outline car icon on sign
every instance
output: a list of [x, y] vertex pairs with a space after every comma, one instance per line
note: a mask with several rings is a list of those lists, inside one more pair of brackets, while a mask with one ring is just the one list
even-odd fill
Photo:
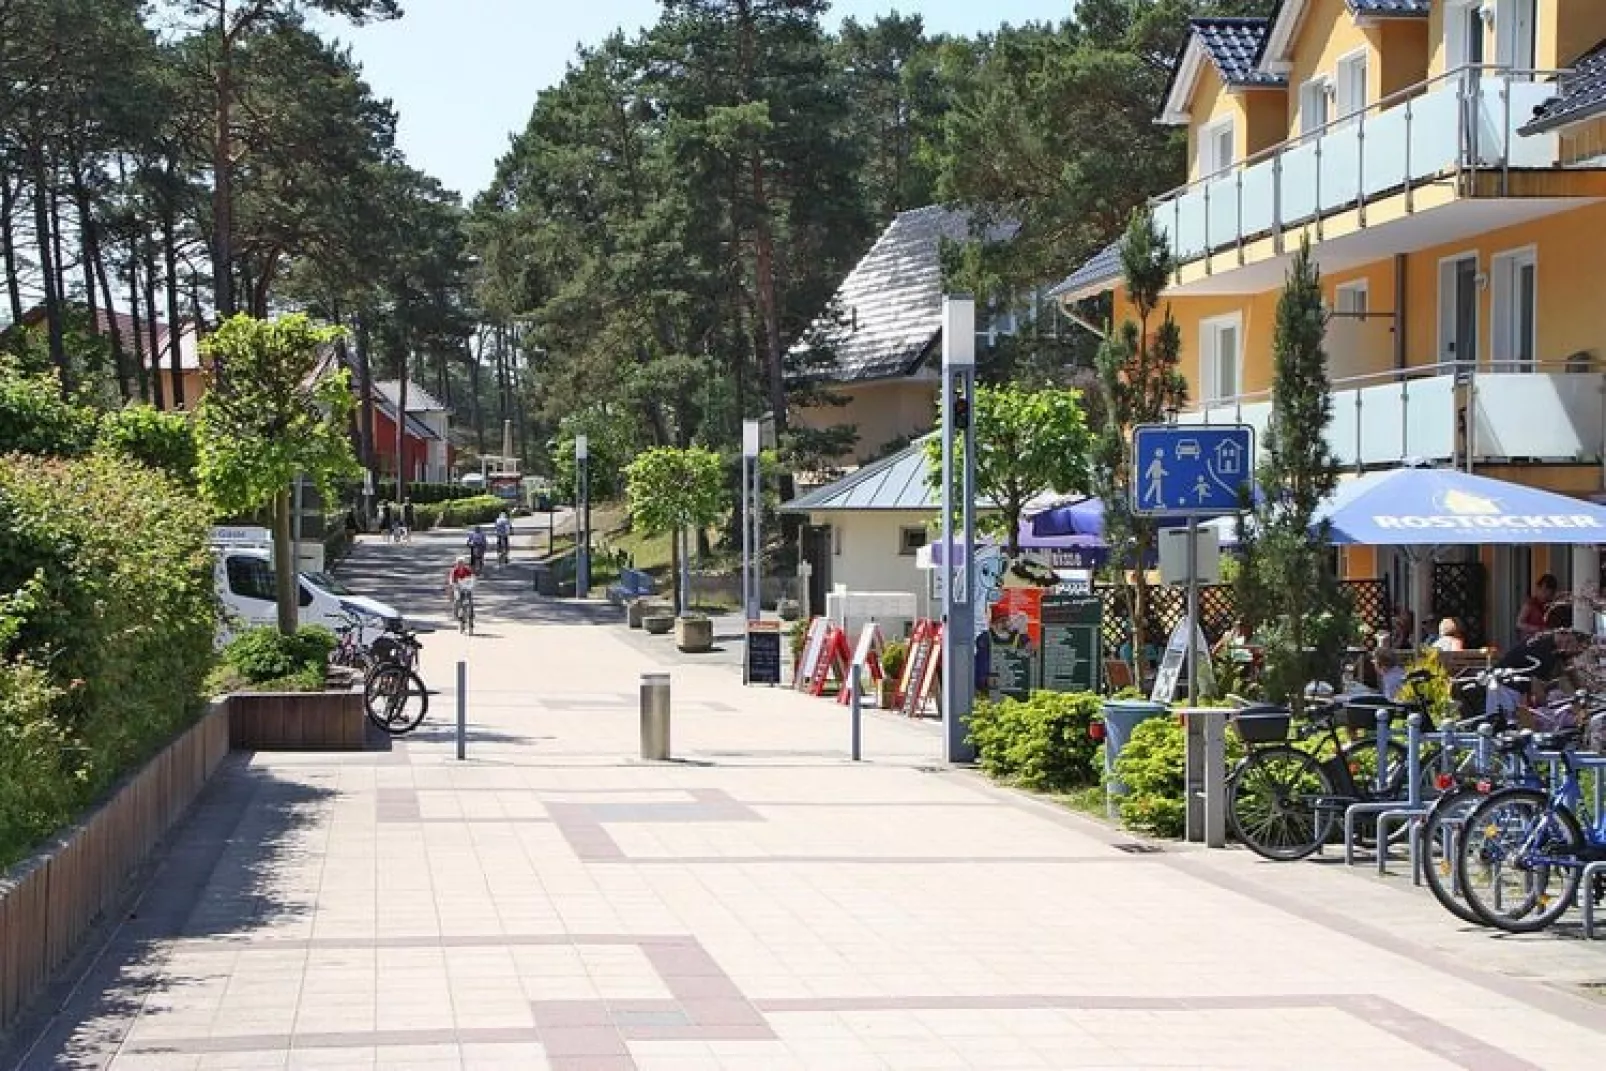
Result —
[[1176, 458], [1191, 458], [1198, 459], [1201, 455], [1201, 448], [1198, 440], [1182, 440], [1176, 445]]

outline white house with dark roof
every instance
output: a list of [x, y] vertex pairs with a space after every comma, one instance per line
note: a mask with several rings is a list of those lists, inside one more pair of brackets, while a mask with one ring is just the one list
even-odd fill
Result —
[[[969, 213], [941, 205], [900, 212], [839, 286], [830, 308], [814, 321], [790, 352], [793, 386], [815, 384], [846, 400], [846, 405], [799, 406], [792, 417], [801, 427], [821, 429], [847, 424], [856, 428], [856, 449], [843, 461], [856, 462], [880, 455], [890, 443], [907, 440], [932, 429], [940, 381], [936, 355], [940, 352], [942, 283], [941, 254], [943, 241], [961, 242], [972, 239]], [[985, 234], [986, 240], [1005, 241], [1017, 230], [1014, 225], [998, 225]], [[823, 359], [811, 362], [811, 351]]]
[[[431, 482], [447, 482], [451, 477], [450, 467], [451, 461], [449, 437], [450, 409], [417, 383], [410, 380], [407, 385], [406, 422], [408, 439], [417, 441], [420, 456], [415, 460], [409, 458], [409, 468], [414, 470], [409, 478]], [[374, 381], [374, 400], [377, 409], [393, 422], [400, 403], [400, 380]]]

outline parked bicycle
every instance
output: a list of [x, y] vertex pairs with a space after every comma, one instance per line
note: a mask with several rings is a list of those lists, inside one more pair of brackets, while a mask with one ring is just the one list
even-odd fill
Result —
[[374, 641], [370, 651], [374, 663], [364, 682], [364, 704], [368, 717], [378, 728], [392, 735], [403, 735], [416, 729], [428, 712], [429, 693], [416, 669], [421, 643], [416, 632], [401, 628], [390, 630]]
[[[1455, 882], [1478, 921], [1510, 933], [1532, 933], [1548, 928], [1576, 902], [1585, 865], [1606, 859], [1606, 813], [1589, 814], [1582, 807], [1582, 786], [1577, 752], [1586, 731], [1594, 732], [1606, 717], [1606, 699], [1587, 694], [1577, 724], [1547, 732], [1522, 731], [1534, 751], [1556, 753], [1561, 775], [1549, 789], [1521, 784], [1492, 793], [1468, 813], [1455, 864]], [[1598, 880], [1595, 887], [1584, 892], [1599, 902], [1606, 890]]]
[[329, 655], [330, 666], [351, 669], [365, 676], [374, 663], [369, 648], [362, 641], [364, 623], [361, 617], [348, 611], [341, 615], [343, 623], [334, 628], [337, 639], [336, 645]]
[[[1395, 703], [1378, 696], [1339, 698], [1320, 702], [1311, 709], [1304, 724], [1295, 727], [1288, 707], [1263, 704], [1250, 706], [1233, 716], [1233, 723], [1248, 752], [1229, 775], [1228, 817], [1237, 838], [1263, 858], [1287, 862], [1308, 857], [1329, 842], [1351, 804], [1407, 799], [1408, 764], [1405, 745], [1393, 737], [1383, 746], [1383, 777], [1378, 778], [1378, 742], [1374, 734], [1380, 710], [1391, 725], [1401, 725], [1412, 712], [1421, 715], [1424, 730], [1433, 726], [1426, 702], [1415, 695], [1416, 687], [1431, 676], [1420, 670], [1406, 678], [1413, 695]], [[1375, 838], [1376, 818], [1370, 815], [1359, 827], [1363, 843]]]

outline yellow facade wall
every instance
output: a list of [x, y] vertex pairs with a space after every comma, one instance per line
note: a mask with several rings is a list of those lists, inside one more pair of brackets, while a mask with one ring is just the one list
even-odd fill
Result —
[[1232, 118], [1234, 125], [1234, 160], [1241, 160], [1246, 154], [1247, 125], [1244, 118], [1239, 96], [1229, 92], [1212, 63], [1206, 60], [1202, 65], [1190, 104], [1188, 175], [1191, 181], [1204, 177], [1200, 172], [1200, 138], [1203, 131], [1223, 119]]
[[801, 427], [821, 430], [840, 425], [854, 425], [858, 435], [853, 455], [838, 459], [844, 462], [865, 460], [880, 455], [889, 443], [923, 434], [934, 426], [939, 383], [935, 378], [899, 378], [830, 388], [831, 392], [847, 400], [843, 406], [824, 405], [798, 408], [793, 416]]
[[1396, 19], [1379, 22], [1372, 36], [1375, 48], [1370, 101], [1376, 102], [1425, 81], [1428, 76], [1430, 53], [1428, 22], [1420, 19]]
[[1252, 157], [1282, 142], [1286, 136], [1286, 90], [1278, 88], [1241, 91], [1237, 96], [1245, 117], [1244, 158]]
[[1606, 38], [1606, 5], [1595, 0], [1539, 0], [1536, 33], [1536, 65], [1541, 69], [1562, 69], [1571, 66], [1582, 55]]
[[1291, 68], [1288, 75], [1288, 85], [1285, 136], [1292, 139], [1300, 134], [1300, 87], [1313, 78], [1324, 75], [1333, 79], [1340, 58], [1358, 50], [1368, 51], [1368, 99], [1377, 100], [1376, 49], [1369, 37], [1371, 31], [1358, 26], [1349, 13], [1344, 0], [1309, 0], [1293, 44]]

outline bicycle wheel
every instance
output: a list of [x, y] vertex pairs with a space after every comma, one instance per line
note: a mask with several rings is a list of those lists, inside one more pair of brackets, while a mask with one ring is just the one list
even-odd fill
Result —
[[428, 692], [418, 675], [395, 663], [379, 666], [369, 677], [364, 688], [364, 702], [369, 719], [381, 730], [392, 735], [401, 735], [413, 731], [422, 721], [428, 710]]
[[1282, 745], [1255, 750], [1235, 772], [1230, 789], [1229, 815], [1234, 832], [1243, 843], [1262, 857], [1276, 861], [1293, 861], [1313, 854], [1330, 838], [1334, 817], [1332, 811], [1317, 807], [1318, 800], [1334, 795], [1329, 780], [1313, 756], [1290, 746]]
[[[1385, 786], [1380, 792], [1376, 787], [1377, 747], [1375, 739], [1363, 738], [1342, 744], [1339, 751], [1354, 781], [1357, 792], [1356, 802], [1380, 802], [1397, 799], [1403, 807], [1407, 801], [1408, 761], [1407, 747], [1392, 738], [1386, 745], [1387, 764]], [[1357, 844], [1366, 850], [1376, 849], [1377, 814], [1357, 815], [1355, 827]], [[1390, 831], [1389, 842], [1392, 846], [1403, 842], [1408, 830], [1408, 824], [1399, 823]]]
[[1548, 927], [1572, 905], [1581, 876], [1581, 867], [1529, 862], [1535, 857], [1577, 859], [1585, 843], [1576, 818], [1564, 808], [1552, 806], [1544, 790], [1511, 787], [1489, 796], [1468, 815], [1456, 860], [1455, 876], [1461, 894], [1482, 923], [1511, 933], [1535, 933]]
[[1425, 880], [1433, 895], [1446, 910], [1466, 922], [1482, 925], [1482, 921], [1462, 897], [1455, 876], [1456, 855], [1467, 817], [1487, 796], [1469, 785], [1443, 793], [1423, 821], [1420, 830], [1421, 861]]

